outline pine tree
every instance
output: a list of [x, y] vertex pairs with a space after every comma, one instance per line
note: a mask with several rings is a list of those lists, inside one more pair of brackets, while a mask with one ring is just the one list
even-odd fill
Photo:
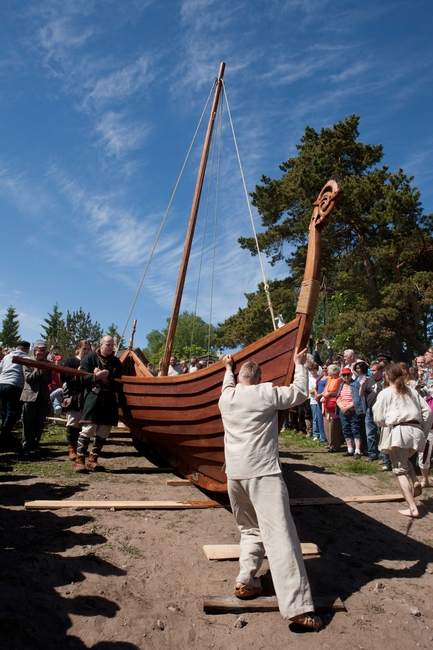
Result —
[[14, 308], [11, 305], [7, 310], [4, 318], [2, 322], [2, 330], [0, 333], [0, 339], [5, 347], [14, 348], [20, 340], [19, 331], [19, 324], [18, 315]]
[[80, 307], [79, 311], [67, 312], [66, 321], [66, 329], [70, 339], [71, 344], [76, 350], [79, 341], [85, 339], [89, 340], [92, 345], [98, 345], [104, 333], [102, 328], [99, 322], [93, 323], [90, 313], [85, 314], [81, 307]]
[[62, 313], [59, 309], [58, 303], [56, 302], [53, 307], [53, 312], [48, 314], [48, 317], [43, 320], [46, 325], [41, 325], [42, 331], [41, 336], [46, 342], [49, 349], [53, 347], [58, 351], [60, 347], [60, 341], [63, 337], [64, 327], [64, 322], [62, 318]]
[[[414, 350], [423, 354], [433, 333], [433, 274], [431, 260], [433, 249], [433, 215], [423, 214], [419, 191], [411, 186], [412, 178], [405, 175], [401, 169], [392, 174], [386, 166], [378, 166], [384, 155], [382, 145], [364, 144], [358, 141], [359, 116], [353, 115], [329, 128], [317, 132], [308, 126], [298, 146], [298, 157], [289, 159], [280, 166], [283, 174], [280, 179], [263, 178], [252, 195], [254, 204], [261, 215], [264, 231], [258, 235], [260, 247], [273, 265], [284, 260], [288, 266], [288, 287], [299, 288], [305, 264], [306, 240], [313, 203], [325, 182], [334, 178], [343, 191], [342, 199], [323, 232], [323, 319], [321, 332], [332, 339], [334, 349], [354, 348], [370, 356], [387, 347], [396, 360], [403, 351], [409, 359]], [[256, 254], [256, 245], [253, 238], [240, 238], [241, 246]]]
[[120, 337], [118, 330], [118, 327], [113, 323], [108, 327], [106, 334], [112, 337], [113, 338], [115, 342], [116, 348], [123, 349], [125, 346], [124, 338], [123, 337], [119, 345], [119, 341]]

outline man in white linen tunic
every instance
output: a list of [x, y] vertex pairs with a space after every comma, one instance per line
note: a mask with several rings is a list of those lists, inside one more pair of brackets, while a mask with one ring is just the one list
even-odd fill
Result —
[[219, 405], [225, 430], [225, 455], [229, 497], [236, 523], [241, 533], [240, 550], [240, 571], [237, 577], [234, 593], [242, 599], [260, 595], [262, 591], [260, 581], [256, 576], [262, 564], [266, 551], [280, 610], [283, 617], [315, 630], [322, 625], [320, 618], [306, 614], [315, 610], [297, 533], [290, 511], [288, 491], [282, 475], [278, 447], [278, 412], [304, 402], [308, 396], [308, 371], [304, 366], [306, 355], [306, 349], [299, 353], [295, 350], [295, 375], [291, 386], [275, 387], [269, 382], [260, 384], [261, 374], [259, 366], [253, 362], [247, 362], [241, 367], [237, 385], [232, 369], [234, 364], [230, 354], [221, 359], [226, 369]]

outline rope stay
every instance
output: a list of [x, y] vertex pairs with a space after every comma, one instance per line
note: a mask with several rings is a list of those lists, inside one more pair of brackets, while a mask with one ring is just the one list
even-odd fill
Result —
[[195, 142], [203, 120], [214, 89], [215, 88], [216, 80], [214, 80], [204, 107], [198, 124], [195, 131], [180, 172], [176, 182], [171, 196], [156, 237], [134, 298], [116, 349], [116, 354], [118, 353], [121, 342], [124, 336], [134, 309], [149, 267], [154, 254], [165, 224], [174, 199]]
[[[196, 140], [214, 90], [217, 78], [213, 83], [183, 163], [161, 223], [136, 292], [116, 349], [117, 354], [121, 343], [136, 305], [139, 295], [171, 208], [177, 191]], [[225, 83], [222, 79], [222, 93], [224, 97], [243, 187], [256, 246], [261, 269], [265, 292], [274, 330], [277, 329], [276, 321], [270, 293], [270, 289], [266, 275], [250, 202], [233, 123]], [[220, 133], [219, 142], [219, 149], [217, 157], [217, 175], [213, 243], [213, 254], [211, 276], [211, 285], [210, 308], [208, 340], [208, 355], [210, 351], [211, 330], [216, 256], [216, 235], [218, 204], [219, 176], [220, 172], [222, 117], [222, 107], [218, 112]], [[201, 272], [203, 261], [207, 216], [211, 183], [209, 179], [209, 185], [205, 219], [199, 267], [199, 278], [197, 288], [194, 311], [194, 317], [196, 317], [198, 302]], [[214, 165], [216, 143], [214, 138], [212, 160], [212, 170]], [[191, 341], [191, 350], [193, 343], [194, 320], [193, 323]]]
[[238, 162], [243, 186], [248, 208], [250, 218], [253, 231], [263, 278], [265, 292], [268, 304], [269, 311], [272, 319], [273, 329], [277, 329], [271, 298], [269, 285], [267, 280], [262, 258], [261, 250], [259, 244], [252, 213], [251, 206], [247, 189], [242, 165], [241, 161], [236, 137], [232, 120], [225, 83], [223, 79], [224, 95], [233, 138]]

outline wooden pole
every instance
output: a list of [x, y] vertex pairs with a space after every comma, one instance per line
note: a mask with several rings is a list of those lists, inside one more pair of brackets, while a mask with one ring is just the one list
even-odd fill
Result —
[[171, 356], [181, 303], [183, 290], [188, 266], [191, 249], [201, 196], [212, 135], [217, 110], [222, 87], [222, 83], [225, 67], [225, 63], [221, 62], [216, 84], [215, 93], [205, 139], [191, 210], [184, 248], [172, 310], [168, 331], [166, 344], [161, 372], [163, 376], [167, 375]]
[[133, 348], [134, 335], [136, 331], [136, 329], [137, 319], [134, 319], [132, 329], [129, 343], [128, 348], [128, 350], [132, 350]]
[[14, 356], [12, 360], [14, 364], [15, 363], [30, 367], [35, 367], [42, 370], [47, 371], [62, 373], [77, 376], [84, 376], [94, 374], [89, 372], [74, 368], [61, 365], [54, 364], [46, 361], [38, 361], [34, 359], [18, 356]]
[[[93, 373], [78, 369], [67, 366], [54, 364], [46, 361], [38, 361], [34, 359], [18, 356], [13, 356], [12, 361], [19, 364], [30, 367], [35, 367], [45, 371], [48, 371], [77, 376], [84, 376], [93, 375]], [[118, 382], [123, 383], [121, 379], [114, 378], [114, 381]]]

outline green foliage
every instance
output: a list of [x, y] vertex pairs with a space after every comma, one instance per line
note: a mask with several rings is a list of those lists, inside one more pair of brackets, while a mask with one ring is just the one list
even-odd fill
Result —
[[[173, 349], [172, 353], [179, 359], [188, 359], [192, 356], [200, 356], [206, 354], [208, 350], [209, 332], [209, 325], [200, 317], [185, 310], [182, 314], [179, 315]], [[169, 318], [167, 318], [167, 327], [161, 330], [152, 330], [147, 336], [147, 346], [143, 351], [144, 355], [157, 367], [164, 354], [166, 339], [168, 331]], [[215, 350], [213, 338], [210, 347], [210, 351]]]
[[42, 331], [41, 334], [41, 338], [46, 341], [49, 348], [53, 347], [58, 348], [60, 341], [64, 335], [65, 324], [62, 318], [63, 315], [59, 308], [57, 301], [53, 307], [53, 312], [48, 314], [47, 318], [43, 319], [45, 324], [41, 324]]
[[0, 339], [4, 347], [14, 348], [20, 340], [19, 329], [19, 324], [18, 315], [15, 309], [11, 305], [6, 311], [5, 317], [2, 322], [2, 329], [0, 333]]
[[[387, 347], [396, 359], [404, 350], [410, 357], [414, 350], [424, 352], [432, 336], [433, 274], [431, 259], [433, 248], [433, 215], [423, 214], [418, 189], [411, 187], [412, 177], [407, 177], [401, 169], [392, 174], [386, 166], [378, 167], [383, 155], [382, 146], [358, 143], [359, 117], [355, 115], [319, 132], [307, 127], [298, 147], [299, 155], [281, 164], [282, 176], [279, 180], [263, 177], [253, 193], [253, 204], [258, 208], [265, 231], [259, 234], [259, 246], [269, 257], [272, 265], [285, 259], [290, 272], [286, 288], [299, 288], [305, 264], [307, 234], [314, 201], [327, 179], [335, 179], [343, 191], [343, 197], [338, 208], [332, 214], [330, 224], [323, 232], [323, 302], [321, 306], [323, 321], [315, 324], [321, 332], [333, 340], [335, 350], [350, 347], [374, 356], [380, 348]], [[253, 238], [240, 238], [240, 245], [256, 255], [256, 247]]]
[[113, 322], [107, 329], [106, 334], [111, 336], [116, 341], [116, 345], [120, 349], [125, 347], [125, 343], [124, 338], [122, 338], [120, 344], [119, 343], [120, 335], [118, 329], [118, 328]]
[[41, 325], [44, 332], [41, 336], [46, 340], [48, 347], [52, 347], [65, 358], [74, 355], [78, 346], [79, 341], [85, 339], [89, 340], [91, 344], [98, 345], [100, 340], [104, 334], [102, 327], [97, 321], [94, 323], [91, 318], [90, 313], [85, 314], [82, 308], [71, 313], [68, 311], [66, 315], [66, 320], [62, 318], [63, 313], [59, 311], [57, 302], [53, 308], [52, 314], [48, 314], [48, 318], [43, 319], [46, 325]]
[[[147, 359], [157, 367], [161, 358], [163, 357], [165, 345], [167, 329], [161, 331], [154, 329], [146, 336], [147, 340], [147, 347], [143, 349], [143, 353]], [[163, 333], [165, 330], [165, 334]]]
[[[232, 349], [252, 343], [263, 336], [273, 331], [273, 327], [263, 282], [259, 284], [258, 292], [245, 294], [247, 301], [247, 308], [239, 308], [237, 313], [218, 325], [214, 341], [217, 348], [225, 348]], [[269, 282], [272, 299], [272, 303], [275, 315], [281, 314], [285, 323], [294, 318], [297, 299], [297, 292], [289, 284], [287, 280]]]
[[99, 322], [93, 322], [90, 313], [85, 314], [80, 306], [80, 309], [71, 313], [68, 310], [66, 317], [66, 329], [69, 339], [70, 348], [76, 350], [79, 341], [85, 339], [89, 340], [92, 345], [98, 346], [104, 332]]

